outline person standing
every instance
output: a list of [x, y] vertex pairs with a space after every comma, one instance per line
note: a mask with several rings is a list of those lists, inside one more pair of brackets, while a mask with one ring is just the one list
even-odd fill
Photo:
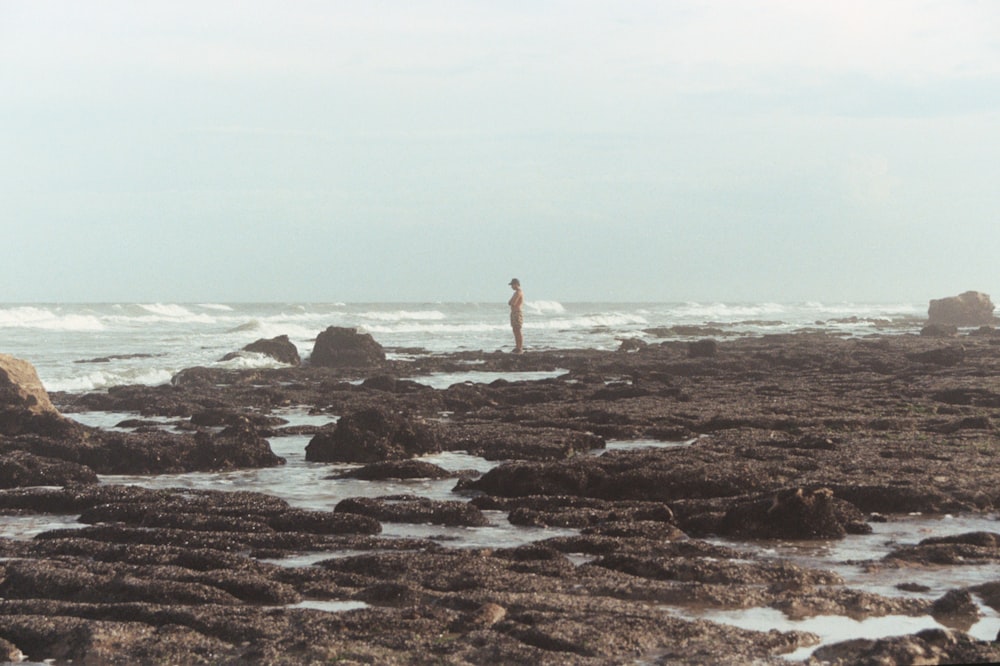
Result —
[[522, 333], [523, 321], [523, 311], [524, 297], [519, 280], [515, 278], [510, 281], [509, 285], [515, 292], [508, 302], [510, 309], [510, 320], [513, 331], [515, 342], [515, 348], [512, 353], [519, 354], [523, 353], [523, 337]]

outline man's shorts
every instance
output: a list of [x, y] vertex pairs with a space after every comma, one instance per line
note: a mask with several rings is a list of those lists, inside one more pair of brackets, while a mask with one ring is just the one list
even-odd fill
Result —
[[518, 329], [522, 328], [524, 319], [523, 316], [523, 312], [519, 310], [511, 311], [510, 319], [511, 325], [513, 329]]

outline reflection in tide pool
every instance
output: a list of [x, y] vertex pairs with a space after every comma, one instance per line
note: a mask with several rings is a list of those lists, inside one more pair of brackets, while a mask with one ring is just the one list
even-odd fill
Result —
[[295, 609], [298, 608], [305, 609], [318, 610], [328, 612], [342, 612], [360, 609], [369, 607], [367, 603], [360, 601], [333, 601], [311, 600], [305, 600], [296, 604], [290, 604], [281, 608]]
[[[790, 620], [780, 611], [770, 608], [757, 608], [732, 610], [680, 611], [669, 608], [663, 608], [675, 616], [691, 620], [706, 620], [750, 630], [765, 632], [773, 629], [784, 632], [797, 631], [813, 633], [819, 637], [819, 643], [801, 648], [784, 656], [790, 660], [803, 660], [810, 656], [818, 647], [852, 639], [873, 639], [911, 634], [930, 628], [947, 628], [929, 616], [916, 616], [893, 615], [856, 620], [848, 617], [832, 615], [816, 616], [800, 620]], [[1000, 627], [1000, 615], [988, 607], [980, 606], [987, 615], [966, 632], [977, 639], [988, 641], [994, 640]]]
[[[799, 566], [834, 571], [843, 578], [845, 586], [888, 597], [904, 596], [934, 600], [953, 589], [960, 589], [998, 580], [996, 565], [920, 566], [879, 566], [872, 571], [861, 563], [881, 560], [886, 554], [900, 547], [915, 545], [924, 539], [981, 531], [998, 531], [997, 516], [984, 515], [936, 516], [911, 515], [871, 524], [873, 532], [867, 535], [852, 535], [840, 540], [806, 541], [741, 541], [729, 539], [710, 539], [714, 543], [753, 553], [763, 559], [790, 562]], [[680, 617], [704, 619], [754, 630], [806, 631], [819, 635], [821, 644], [800, 649], [786, 656], [793, 660], [805, 659], [819, 646], [856, 638], [879, 638], [909, 634], [929, 628], [939, 628], [943, 626], [930, 616], [886, 616], [856, 620], [840, 616], [820, 616], [794, 621], [772, 608], [697, 611], [675, 608], [669, 610]], [[983, 617], [966, 631], [979, 640], [994, 641], [1000, 630], [1000, 613], [976, 600]], [[924, 587], [918, 591], [908, 585], [906, 591], [897, 587], [904, 582]]]
[[558, 369], [554, 371], [505, 372], [468, 371], [464, 372], [441, 373], [409, 378], [413, 381], [437, 389], [445, 389], [453, 385], [467, 382], [472, 383], [487, 384], [500, 379], [508, 381], [533, 381], [556, 378], [567, 373], [567, 369]]
[[351, 497], [376, 497], [386, 495], [414, 494], [439, 500], [456, 498], [452, 492], [456, 479], [431, 480], [427, 479], [370, 481], [347, 478], [329, 478], [341, 473], [361, 466], [356, 464], [318, 463], [305, 461], [305, 447], [311, 439], [311, 435], [298, 435], [270, 439], [271, 447], [275, 454], [286, 459], [286, 464], [278, 467], [229, 471], [155, 475], [151, 476], [129, 475], [101, 475], [102, 483], [135, 485], [150, 488], [177, 488], [260, 492], [280, 497], [294, 507], [313, 510], [332, 510], [341, 500]]
[[[901, 547], [915, 545], [925, 538], [950, 536], [979, 531], [998, 532], [1000, 525], [996, 515], [953, 515], [934, 516], [912, 515], [891, 518], [886, 522], [871, 522], [872, 533], [867, 535], [851, 535], [838, 540], [802, 541], [742, 541], [718, 538], [709, 541], [756, 554], [763, 559], [781, 560], [802, 566], [834, 571], [842, 577], [848, 586], [862, 588], [869, 592], [886, 596], [915, 596], [935, 600], [949, 590], [997, 580], [1000, 576], [994, 566], [978, 565], [921, 567], [917, 566], [883, 567], [873, 573], [860, 563], [881, 559], [890, 552]], [[926, 586], [925, 592], [902, 591], [896, 586], [902, 583], [914, 583]]]
[[602, 455], [609, 451], [626, 451], [642, 449], [659, 448], [677, 448], [689, 446], [696, 442], [698, 438], [695, 438], [683, 441], [665, 441], [644, 439], [632, 440], [608, 440], [604, 449], [596, 449], [591, 452], [597, 455]]
[[34, 538], [38, 534], [52, 530], [70, 528], [77, 528], [81, 526], [77, 521], [78, 515], [56, 515], [39, 514], [35, 515], [0, 515], [0, 538], [20, 539], [25, 540]]
[[382, 535], [387, 537], [408, 538], [421, 538], [440, 542], [447, 547], [456, 548], [512, 548], [543, 539], [580, 534], [578, 530], [565, 528], [513, 526], [507, 519], [505, 511], [482, 511], [491, 524], [483, 527], [448, 527], [437, 525], [421, 524], [383, 523]]

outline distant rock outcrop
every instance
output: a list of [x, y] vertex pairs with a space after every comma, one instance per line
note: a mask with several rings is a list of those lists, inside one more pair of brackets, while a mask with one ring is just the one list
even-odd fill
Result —
[[310, 365], [324, 367], [367, 367], [380, 364], [385, 361], [385, 353], [381, 345], [369, 334], [358, 333], [356, 329], [331, 326], [317, 336], [310, 359]]
[[[301, 362], [297, 347], [289, 339], [286, 334], [268, 339], [259, 339], [243, 347], [242, 351], [266, 355], [282, 363], [293, 366], [299, 366]], [[231, 360], [240, 356], [240, 352], [233, 352], [223, 357], [223, 361]]]
[[961, 326], [982, 326], [994, 323], [994, 306], [988, 294], [973, 291], [968, 291], [956, 296], [930, 300], [928, 314], [929, 324], [935, 324]]

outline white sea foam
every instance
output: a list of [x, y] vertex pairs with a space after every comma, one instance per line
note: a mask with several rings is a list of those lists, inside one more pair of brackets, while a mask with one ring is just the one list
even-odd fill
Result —
[[163, 368], [125, 368], [127, 369], [95, 371], [63, 378], [53, 379], [43, 379], [43, 384], [47, 391], [85, 392], [109, 388], [115, 386], [136, 384], [154, 386], [168, 383], [176, 372]]
[[190, 317], [193, 313], [181, 305], [173, 304], [166, 304], [156, 303], [154, 304], [139, 304], [139, 307], [153, 314], [166, 317], [183, 318]]
[[762, 317], [778, 317], [788, 312], [788, 306], [776, 303], [731, 304], [727, 303], [705, 303], [689, 302], [677, 307], [676, 314], [680, 317], [702, 319], [707, 322], [716, 321], [737, 321], [741, 319], [752, 319]]
[[197, 304], [199, 308], [200, 307], [205, 309], [221, 311], [233, 311], [233, 307], [228, 305], [223, 304], [205, 303]]
[[258, 319], [253, 319], [228, 330], [227, 333], [236, 333], [261, 330], [261, 323]]
[[139, 304], [140, 308], [150, 314], [140, 318], [147, 322], [182, 322], [205, 323], [214, 323], [220, 320], [217, 317], [206, 313], [195, 313], [183, 306], [176, 304]]
[[552, 330], [581, 329], [587, 330], [598, 327], [612, 327], [638, 325], [645, 325], [649, 323], [646, 317], [635, 314], [608, 312], [610, 313], [594, 313], [572, 318], [543, 319], [533, 320], [526, 317], [525, 328], [548, 329]]
[[256, 330], [262, 338], [271, 338], [286, 334], [291, 340], [312, 340], [326, 327], [315, 327], [298, 324], [292, 324], [268, 320], [260, 323]]
[[525, 310], [539, 314], [562, 314], [566, 312], [566, 308], [560, 303], [556, 301], [548, 301], [542, 300], [540, 301], [525, 301], [524, 306]]
[[275, 368], [286, 367], [286, 365], [267, 355], [258, 353], [242, 351], [235, 357], [227, 361], [220, 361], [216, 365], [231, 369], [242, 369]]
[[77, 331], [82, 332], [103, 330], [104, 326], [99, 318], [91, 314], [63, 313], [39, 307], [23, 306], [6, 309], [0, 309], [0, 328], [17, 328], [38, 329], [54, 331]]
[[422, 320], [442, 320], [448, 318], [445, 314], [436, 310], [425, 310], [417, 311], [399, 310], [388, 312], [371, 311], [362, 313], [359, 316], [364, 319], [369, 319], [379, 321], [399, 321]]
[[434, 324], [406, 323], [395, 325], [386, 325], [368, 324], [358, 327], [359, 331], [374, 334], [443, 334], [477, 333], [509, 329], [509, 323], [483, 323], [471, 324], [454, 324], [446, 323]]

